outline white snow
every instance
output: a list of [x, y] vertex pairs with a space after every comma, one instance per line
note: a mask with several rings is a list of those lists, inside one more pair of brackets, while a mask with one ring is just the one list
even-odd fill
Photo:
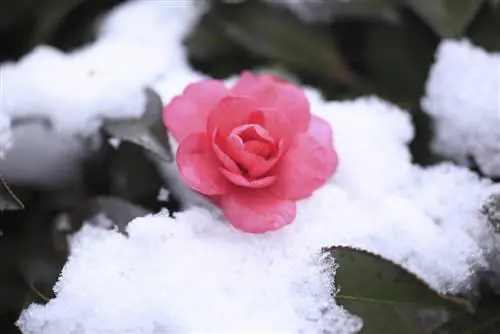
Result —
[[[284, 229], [264, 235], [245, 234], [234, 229], [222, 219], [219, 212], [192, 206], [172, 219], [166, 213], [138, 218], [128, 225], [128, 236], [87, 225], [72, 240], [71, 256], [55, 288], [57, 297], [44, 306], [33, 304], [21, 315], [18, 324], [24, 334], [125, 334], [192, 333], [355, 333], [361, 322], [336, 306], [331, 296], [331, 264], [325, 263], [318, 253], [322, 246], [351, 245], [381, 254], [411, 270], [436, 289], [445, 292], [456, 292], [471, 288], [475, 282], [474, 271], [488, 268], [489, 255], [498, 249], [498, 240], [489, 230], [478, 209], [482, 201], [499, 187], [462, 167], [446, 164], [428, 168], [413, 166], [407, 145], [413, 136], [413, 127], [406, 112], [373, 96], [346, 102], [325, 102], [317, 91], [306, 88], [313, 112], [329, 121], [334, 129], [335, 143], [340, 156], [339, 170], [333, 178], [310, 198], [299, 202], [296, 221]], [[30, 66], [27, 59], [11, 68], [12, 73], [22, 73], [38, 84], [26, 82], [27, 101], [11, 98], [8, 116], [29, 115], [30, 106], [39, 104], [44, 116], [49, 116], [57, 133], [73, 138], [75, 133], [85, 135], [90, 124], [102, 115], [136, 114], [137, 109], [125, 105], [141, 105], [138, 93], [144, 83], [152, 83], [165, 102], [183, 90], [186, 84], [201, 79], [200, 75], [186, 67], [177, 26], [186, 27], [193, 9], [180, 1], [169, 2], [183, 5], [165, 7], [165, 2], [152, 0], [124, 5], [102, 28], [100, 41], [85, 50], [101, 47], [110, 52], [84, 51], [70, 56], [39, 50], [49, 65], [57, 57], [76, 62], [68, 73], [87, 73], [87, 62], [73, 59], [95, 59], [94, 79], [105, 73], [101, 88], [92, 90], [83, 83], [67, 83], [68, 89], [54, 85], [51, 89], [60, 90], [61, 97], [42, 85], [41, 73], [49, 72], [34, 61]], [[175, 171], [173, 165], [163, 165], [167, 174]], [[56, 106], [54, 101], [60, 97], [66, 108]], [[175, 186], [184, 187], [174, 172]], [[141, 72], [143, 65], [145, 72], [132, 80], [132, 73]], [[111, 84], [115, 78], [129, 83]], [[183, 196], [190, 200], [193, 193], [186, 191]], [[107, 108], [98, 111], [83, 105]], [[204, 204], [193, 197], [192, 204]], [[22, 74], [11, 75], [21, 81]], [[133, 60], [120, 62], [122, 56]]]
[[175, 220], [161, 214], [136, 219], [128, 226], [129, 238], [112, 231], [102, 231], [89, 226], [80, 231], [73, 242], [72, 255], [56, 287], [57, 297], [45, 306], [32, 305], [22, 315], [18, 324], [24, 333], [93, 333], [216, 333], [320, 333], [324, 328], [333, 333], [354, 333], [359, 323], [335, 305], [330, 298], [330, 273], [320, 259], [318, 250], [323, 246], [350, 245], [376, 252], [410, 269], [435, 288], [444, 292], [464, 291], [474, 283], [473, 271], [489, 267], [485, 258], [496, 246], [496, 241], [477, 211], [482, 200], [496, 187], [463, 168], [447, 164], [425, 169], [412, 165], [406, 145], [412, 137], [413, 130], [407, 114], [395, 107], [376, 98], [366, 98], [348, 102], [323, 102], [315, 91], [308, 90], [314, 112], [328, 120], [335, 130], [335, 140], [341, 159], [339, 171], [330, 182], [311, 197], [298, 203], [298, 216], [293, 224], [276, 232], [263, 235], [250, 235], [238, 231], [203, 208], [191, 208], [179, 214]]
[[434, 151], [465, 165], [469, 164], [471, 156], [484, 174], [500, 178], [500, 54], [489, 53], [465, 40], [456, 41], [450, 40], [444, 40], [439, 46], [436, 53], [436, 61], [431, 70], [427, 83], [426, 94], [422, 100], [423, 110], [431, 116], [435, 122], [435, 135], [433, 146]]
[[162, 187], [159, 191], [157, 196], [157, 200], [167, 202], [169, 199], [170, 195], [170, 191], [167, 189]]
[[[71, 182], [79, 172], [75, 170], [87, 148], [81, 138], [93, 133], [99, 125], [102, 118], [137, 116], [142, 114], [145, 100], [144, 87], [168, 76], [175, 77], [178, 72], [195, 74], [188, 68], [184, 51], [179, 42], [194, 22], [199, 13], [195, 7], [196, 1], [185, 0], [181, 1], [135, 1], [127, 3], [113, 11], [100, 25], [96, 42], [67, 54], [48, 46], [40, 46], [16, 63], [7, 63], [0, 66], [2, 77], [2, 120], [24, 120], [24, 124], [16, 127], [13, 132], [14, 144], [5, 155], [5, 163], [0, 164], [0, 172], [12, 182], [38, 184], [42, 186], [52, 186]], [[63, 172], [67, 176], [60, 178], [59, 170], [52, 167], [60, 164], [60, 158], [68, 162]], [[36, 128], [23, 129], [33, 118], [44, 121], [48, 129], [37, 122]], [[32, 136], [25, 136], [32, 131], [37, 132]], [[7, 133], [7, 129], [2, 128], [2, 133]], [[41, 144], [45, 148], [40, 152]]]
[[[3, 115], [1, 111], [2, 109], [0, 105], [0, 159], [4, 158], [7, 151], [11, 148], [12, 144], [11, 118], [6, 115]], [[0, 94], [0, 98], [1, 100], [1, 96]]]

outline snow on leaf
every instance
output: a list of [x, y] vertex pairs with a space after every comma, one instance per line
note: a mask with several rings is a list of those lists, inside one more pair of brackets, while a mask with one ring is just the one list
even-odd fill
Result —
[[332, 254], [338, 267], [334, 279], [339, 290], [335, 297], [338, 304], [343, 305], [348, 311], [361, 317], [364, 324], [360, 333], [381, 334], [415, 334], [430, 333], [456, 315], [473, 311], [472, 303], [462, 297], [442, 295], [432, 289], [421, 279], [394, 263], [374, 254], [358, 249], [346, 247], [332, 247], [327, 250]]
[[132, 118], [110, 119], [105, 121], [103, 125], [104, 130], [114, 138], [130, 142], [149, 150], [168, 162], [174, 161], [173, 159], [167, 133], [163, 125], [162, 116], [163, 105], [160, 97], [152, 89], [146, 89], [147, 101], [145, 111], [141, 118]]

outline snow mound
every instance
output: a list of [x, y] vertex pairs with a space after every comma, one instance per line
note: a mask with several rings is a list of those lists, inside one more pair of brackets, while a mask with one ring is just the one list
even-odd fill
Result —
[[[181, 73], [195, 74], [187, 65], [185, 51], [180, 41], [194, 23], [200, 12], [196, 6], [196, 1], [186, 0], [182, 1], [131, 1], [116, 8], [100, 23], [97, 41], [70, 53], [65, 53], [48, 46], [39, 46], [16, 63], [5, 63], [0, 66], [2, 78], [2, 115], [18, 125], [12, 130], [13, 143], [0, 167], [0, 172], [11, 182], [19, 184], [28, 183], [32, 185], [49, 186], [69, 183], [80, 173], [75, 169], [84, 155], [86, 146], [82, 138], [94, 133], [104, 118], [139, 116], [143, 111], [145, 100], [144, 88], [170, 76], [174, 77]], [[60, 165], [61, 160], [68, 162], [66, 167]], [[40, 152], [41, 143], [45, 148]], [[33, 136], [25, 135], [33, 131]]]
[[435, 65], [431, 69], [426, 88], [426, 94], [422, 100], [422, 109], [433, 118], [435, 125], [435, 136], [433, 144], [434, 151], [465, 165], [469, 165], [472, 159], [478, 166], [482, 172], [490, 176], [500, 177], [500, 54], [489, 53], [465, 40], [458, 41], [444, 40], [437, 49]]
[[133, 334], [213, 332], [286, 333], [355, 333], [360, 327], [359, 319], [348, 314], [332, 300], [332, 264], [325, 263], [319, 252], [322, 246], [350, 245], [378, 253], [413, 271], [436, 289], [445, 292], [465, 291], [475, 284], [474, 270], [489, 268], [486, 256], [497, 247], [497, 242], [478, 213], [479, 204], [496, 188], [488, 181], [482, 180], [466, 169], [447, 164], [425, 169], [412, 165], [407, 145], [414, 133], [409, 118], [404, 111], [373, 96], [347, 102], [324, 102], [316, 91], [307, 89], [313, 112], [331, 122], [341, 160], [338, 173], [310, 198], [299, 202], [297, 216], [294, 223], [278, 231], [262, 235], [245, 234], [234, 229], [215, 213], [196, 207], [179, 213], [175, 220], [161, 214], [136, 219], [128, 225], [129, 236], [125, 237], [114, 231], [104, 231], [88, 226], [78, 233], [72, 244], [72, 254], [55, 289], [58, 296], [44, 306], [33, 304], [23, 313], [18, 323], [24, 334], [129, 333]]

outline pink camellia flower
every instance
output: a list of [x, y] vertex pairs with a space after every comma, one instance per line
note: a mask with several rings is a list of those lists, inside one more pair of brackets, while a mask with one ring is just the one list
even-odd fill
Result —
[[164, 109], [163, 120], [168, 130], [179, 143], [176, 159], [182, 178], [194, 190], [207, 196], [220, 206], [229, 222], [235, 227], [246, 232], [261, 233], [278, 229], [292, 222], [297, 214], [295, 201], [308, 197], [331, 177], [337, 168], [337, 154], [333, 147], [332, 131], [329, 124], [321, 118], [311, 115], [308, 101], [303, 91], [297, 86], [280, 80], [271, 75], [255, 75], [249, 72], [244, 72], [234, 87], [228, 90], [220, 80], [205, 80], [188, 85], [182, 94], [174, 98]]

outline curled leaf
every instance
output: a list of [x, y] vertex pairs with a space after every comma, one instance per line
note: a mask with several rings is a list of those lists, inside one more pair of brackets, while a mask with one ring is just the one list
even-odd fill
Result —
[[117, 139], [127, 141], [147, 149], [168, 162], [173, 161], [173, 158], [166, 129], [164, 128], [162, 118], [163, 105], [160, 97], [152, 89], [146, 89], [147, 102], [144, 114], [141, 118], [133, 118], [111, 119], [104, 121], [103, 128], [108, 134]]

